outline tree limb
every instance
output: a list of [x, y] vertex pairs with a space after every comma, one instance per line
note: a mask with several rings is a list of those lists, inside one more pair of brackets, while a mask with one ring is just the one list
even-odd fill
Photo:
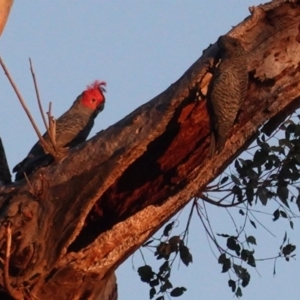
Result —
[[211, 76], [207, 71], [212, 64], [218, 50], [216, 44], [209, 47], [181, 78], [162, 93], [136, 110], [125, 118], [80, 146], [70, 150], [67, 157], [58, 163], [38, 170], [30, 176], [32, 192], [24, 181], [16, 183], [13, 191], [6, 189], [0, 201], [5, 208], [0, 218], [0, 246], [4, 237], [1, 228], [4, 219], [10, 219], [12, 231], [19, 233], [19, 239], [12, 255], [12, 263], [19, 272], [12, 284], [25, 281], [34, 296], [44, 299], [52, 299], [64, 292], [65, 299], [74, 299], [100, 282], [105, 282], [119, 265], [169, 219], [205, 188], [214, 178], [222, 172], [256, 135], [259, 128], [270, 118], [274, 118], [293, 106], [295, 110], [300, 106], [299, 87], [300, 46], [298, 41], [300, 16], [300, 3], [294, 2], [275, 1], [268, 4], [251, 9], [252, 15], [230, 31], [230, 35], [239, 39], [248, 53], [249, 82], [247, 96], [238, 120], [224, 150], [218, 155], [210, 159], [208, 155], [210, 140], [210, 124], [205, 100], [198, 101], [199, 92], [205, 95]]

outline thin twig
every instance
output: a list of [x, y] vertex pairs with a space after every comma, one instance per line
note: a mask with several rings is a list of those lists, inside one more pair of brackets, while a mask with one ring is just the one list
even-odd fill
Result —
[[43, 138], [36, 124], [27, 107], [23, 98], [8, 71], [1, 57], [0, 58], [0, 63], [3, 69], [5, 74], [10, 82], [21, 104], [34, 128], [39, 138], [40, 139], [42, 140]]
[[29, 58], [30, 68], [31, 74], [33, 79], [36, 95], [38, 104], [41, 115], [45, 126], [45, 128], [48, 132], [48, 128], [46, 120], [43, 109], [40, 98], [38, 87], [35, 74], [34, 72], [32, 63], [31, 58]]
[[189, 215], [187, 225], [186, 223], [186, 227], [184, 233], [183, 240], [184, 240], [189, 229], [190, 224], [193, 214], [194, 208], [196, 204], [197, 201], [196, 198], [195, 198], [192, 205]]
[[50, 124], [49, 119], [52, 114], [52, 103], [50, 100], [47, 114], [48, 116], [48, 123], [50, 127]]
[[236, 207], [238, 205], [247, 201], [247, 199], [243, 200], [243, 201], [230, 204], [221, 204], [219, 200], [219, 202], [214, 201], [208, 197], [206, 196], [201, 192], [196, 196], [202, 199], [204, 201], [219, 207]]
[[15, 289], [10, 285], [9, 276], [9, 263], [10, 259], [11, 243], [11, 232], [10, 223], [8, 223], [7, 228], [7, 232], [6, 230], [7, 235], [6, 248], [6, 253], [4, 263], [4, 275], [3, 277], [4, 281], [4, 285], [9, 294], [15, 299], [18, 300], [22, 300], [24, 299], [23, 294], [19, 291]]
[[55, 134], [56, 130], [55, 126], [55, 122], [51, 114], [51, 101], [49, 105], [48, 120], [48, 126], [45, 116], [44, 111], [42, 106], [38, 88], [36, 77], [34, 71], [32, 62], [30, 58], [29, 59], [30, 65], [30, 69], [34, 84], [37, 100], [39, 108], [46, 130], [48, 133], [49, 139], [52, 146], [55, 151], [56, 152], [57, 152], [55, 140]]
[[53, 157], [56, 157], [56, 153], [55, 152], [49, 144], [50, 143], [47, 143], [41, 134], [35, 122], [28, 109], [22, 96], [19, 91], [10, 74], [3, 61], [1, 57], [0, 58], [0, 64], [3, 69], [5, 74], [10, 82], [17, 96], [17, 97], [26, 113], [34, 129], [37, 134], [42, 145], [46, 152], [50, 153]]

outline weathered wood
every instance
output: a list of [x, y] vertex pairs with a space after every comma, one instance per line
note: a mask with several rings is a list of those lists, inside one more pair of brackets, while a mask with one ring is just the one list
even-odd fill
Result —
[[9, 14], [14, 1], [12, 0], [0, 0], [0, 36], [1, 36], [5, 26], [6, 25]]
[[[222, 153], [210, 159], [208, 155], [210, 139], [209, 117], [207, 112], [206, 99], [197, 100], [197, 91], [205, 95], [211, 75], [207, 70], [212, 65], [218, 50], [216, 44], [209, 47], [181, 78], [162, 93], [107, 130], [100, 132], [88, 142], [70, 151], [67, 157], [61, 162], [39, 170], [29, 177], [30, 185], [24, 181], [3, 188], [0, 197], [1, 212], [0, 217], [0, 249], [4, 249], [6, 242], [6, 223], [10, 222], [13, 233], [13, 243], [10, 276], [11, 286], [42, 299], [53, 299], [53, 289], [57, 299], [95, 299], [100, 283], [105, 283], [117, 267], [160, 227], [222, 171], [243, 149], [249, 140], [255, 136], [258, 128], [269, 119], [275, 119], [288, 110], [299, 108], [299, 86], [300, 46], [299, 41], [300, 3], [275, 1], [252, 9], [252, 14], [229, 33], [240, 40], [248, 53], [249, 82], [247, 96], [238, 120]], [[3, 287], [3, 274], [0, 274], [0, 283]]]

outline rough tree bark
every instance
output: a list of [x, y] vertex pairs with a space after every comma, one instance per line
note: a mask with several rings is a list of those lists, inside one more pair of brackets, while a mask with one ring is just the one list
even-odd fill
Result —
[[[17, 299], [106, 299], [116, 299], [113, 272], [118, 266], [194, 196], [205, 188], [247, 145], [257, 134], [258, 128], [269, 120], [264, 131], [271, 132], [284, 117], [300, 106], [299, 90], [300, 86], [299, 72], [300, 68], [300, 5], [298, 1], [274, 1], [262, 6], [250, 8], [251, 15], [228, 33], [241, 40], [248, 54], [249, 85], [245, 103], [235, 126], [223, 152], [213, 158], [209, 158], [210, 129], [205, 96], [202, 100], [197, 100], [197, 91], [205, 95], [211, 76], [207, 69], [212, 65], [218, 49], [216, 44], [209, 47], [181, 78], [162, 93], [108, 129], [100, 132], [93, 138], [79, 147], [71, 150], [61, 162], [39, 170], [29, 177], [29, 183], [22, 181], [2, 188], [0, 198], [0, 245], [3, 269], [0, 274], [0, 282], [3, 293], [12, 295]], [[5, 257], [11, 229], [11, 257]]]

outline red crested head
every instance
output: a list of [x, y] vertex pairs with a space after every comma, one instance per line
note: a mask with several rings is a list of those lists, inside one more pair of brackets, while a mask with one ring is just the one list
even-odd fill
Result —
[[96, 80], [90, 85], [88, 85], [86, 90], [82, 93], [81, 97], [80, 102], [83, 106], [88, 108], [94, 111], [101, 111], [104, 107], [105, 99], [104, 94], [105, 90], [104, 86], [106, 86], [106, 82]]

